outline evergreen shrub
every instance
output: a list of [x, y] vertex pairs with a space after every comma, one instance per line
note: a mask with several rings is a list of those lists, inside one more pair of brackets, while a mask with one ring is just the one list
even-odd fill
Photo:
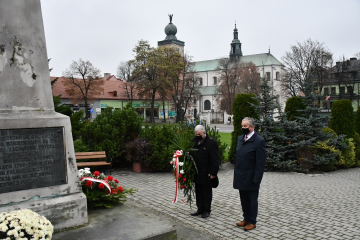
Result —
[[138, 137], [141, 131], [142, 124], [142, 120], [130, 103], [129, 103], [121, 110], [117, 110], [113, 111], [113, 108], [106, 108], [104, 112], [96, 117], [96, 119], [91, 123], [89, 123], [81, 130], [82, 140], [87, 147], [92, 151], [106, 151], [107, 157], [112, 158], [115, 164], [124, 160], [123, 153], [124, 155], [124, 147], [126, 143], [132, 141]]
[[141, 137], [145, 138], [150, 144], [152, 154], [147, 159], [152, 169], [156, 171], [161, 171], [170, 170], [172, 166], [169, 164], [172, 158], [173, 153], [170, 147], [171, 145], [171, 141], [174, 135], [173, 128], [171, 125], [165, 124], [160, 125], [146, 125], [142, 132]]
[[295, 96], [294, 97], [288, 98], [286, 102], [286, 105], [284, 110], [286, 114], [287, 119], [291, 121], [293, 121], [297, 119], [297, 117], [303, 117], [304, 115], [304, 111], [306, 108], [306, 103], [302, 98]]
[[88, 152], [89, 150], [88, 146], [83, 143], [82, 139], [78, 139], [73, 142], [74, 146], [75, 153], [76, 152]]
[[356, 131], [354, 135], [353, 141], [355, 145], [355, 154], [356, 166], [359, 167], [360, 167], [360, 136]]
[[344, 140], [348, 148], [343, 151], [339, 161], [338, 161], [336, 165], [343, 168], [349, 168], [355, 166], [355, 145], [352, 138], [347, 138]]
[[233, 107], [233, 120], [234, 130], [232, 133], [232, 139], [231, 146], [228, 157], [231, 163], [234, 163], [235, 159], [234, 156], [236, 152], [236, 148], [237, 142], [238, 137], [244, 133], [242, 133], [242, 129], [241, 122], [242, 124], [242, 119], [246, 117], [251, 117], [255, 119], [258, 119], [258, 115], [255, 108], [251, 104], [257, 105], [259, 104], [257, 100], [255, 99], [256, 95], [252, 93], [241, 93], [236, 96], [234, 100]]
[[360, 107], [358, 107], [355, 115], [354, 126], [355, 124], [355, 130], [359, 135], [360, 133]]
[[221, 137], [219, 133], [219, 130], [215, 128], [217, 127], [211, 128], [210, 128], [207, 124], [205, 128], [206, 130], [206, 134], [207, 132], [208, 136], [215, 140], [217, 140], [216, 141], [218, 145], [218, 151], [220, 160], [220, 164], [221, 164], [227, 161], [226, 160], [224, 156], [226, 149], [226, 144], [223, 144], [221, 141]]
[[[196, 125], [199, 125], [199, 121], [195, 121], [191, 123], [183, 122], [173, 125], [164, 124], [160, 125], [146, 125], [141, 134], [141, 137], [146, 139], [150, 143], [151, 149], [151, 155], [147, 157], [147, 161], [151, 167], [155, 171], [166, 171], [171, 169], [172, 167], [170, 164], [174, 152], [172, 148], [172, 140], [175, 139], [175, 135], [180, 135], [189, 140], [192, 141], [195, 136], [194, 130]], [[216, 128], [210, 128], [209, 126], [205, 126], [205, 129], [209, 137], [210, 137], [217, 141], [219, 148], [219, 157], [221, 162], [224, 162], [224, 156], [226, 145], [221, 143], [221, 137]]]
[[334, 138], [338, 136], [336, 132], [332, 129], [328, 127], [326, 127], [322, 129], [323, 132], [329, 134], [330, 137], [333, 138]]
[[338, 135], [342, 134], [347, 135], [348, 138], [353, 138], [355, 131], [354, 125], [353, 110], [352, 104], [350, 100], [346, 99], [344, 99], [335, 101], [334, 100], [331, 110], [330, 128], [334, 130]]
[[[337, 160], [337, 161], [341, 158], [342, 154], [340, 150], [335, 148], [335, 147], [328, 144], [329, 142], [330, 141], [326, 141], [324, 142], [318, 142], [315, 146], [311, 146], [310, 149], [312, 149], [315, 154], [316, 152], [316, 156], [326, 157], [335, 155]], [[330, 161], [326, 164], [321, 164], [318, 166], [320, 170], [325, 171], [332, 171], [336, 169], [335, 166], [335, 162], [336, 160], [332, 157], [330, 157], [329, 160]]]

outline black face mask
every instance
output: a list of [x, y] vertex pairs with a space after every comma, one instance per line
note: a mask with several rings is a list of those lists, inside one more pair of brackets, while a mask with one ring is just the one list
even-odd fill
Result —
[[202, 141], [203, 140], [203, 136], [201, 135], [199, 136], [195, 136], [198, 141]]
[[244, 134], [246, 135], [249, 134], [250, 132], [249, 128], [242, 128], [243, 135]]

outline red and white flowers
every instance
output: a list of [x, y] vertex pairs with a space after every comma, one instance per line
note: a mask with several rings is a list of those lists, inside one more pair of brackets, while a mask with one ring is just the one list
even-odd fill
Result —
[[89, 208], [100, 207], [112, 208], [114, 204], [123, 203], [126, 199], [126, 194], [133, 194], [134, 189], [130, 189], [128, 190], [119, 185], [119, 180], [111, 176], [106, 176], [98, 171], [91, 173], [90, 169], [83, 169], [85, 170], [80, 169], [79, 172], [80, 181], [83, 189], [84, 194], [87, 196], [88, 204]]

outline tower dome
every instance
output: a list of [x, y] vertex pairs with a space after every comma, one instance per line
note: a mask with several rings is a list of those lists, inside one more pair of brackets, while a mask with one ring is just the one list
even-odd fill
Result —
[[173, 14], [169, 14], [170, 21], [164, 30], [166, 35], [166, 36], [165, 40], [159, 41], [158, 42], [158, 46], [165, 47], [169, 47], [177, 49], [179, 53], [183, 56], [184, 56], [184, 47], [185, 43], [182, 41], [178, 40], [176, 36], [175, 36], [177, 32], [177, 28], [172, 22], [172, 20]]
[[177, 32], [177, 27], [173, 24], [171, 22], [165, 27], [165, 31], [164, 29], [166, 35], [167, 35], [165, 39], [166, 40], [177, 40], [177, 37], [175, 36]]

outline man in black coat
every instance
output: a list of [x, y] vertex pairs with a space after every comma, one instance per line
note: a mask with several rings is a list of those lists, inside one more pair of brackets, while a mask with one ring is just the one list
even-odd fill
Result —
[[261, 136], [254, 131], [255, 126], [254, 119], [247, 117], [242, 120], [242, 127], [243, 135], [239, 136], [237, 142], [235, 162], [233, 187], [239, 190], [244, 219], [236, 225], [244, 228], [244, 230], [253, 230], [256, 226], [256, 221], [258, 210], [258, 198], [260, 185], [264, 171], [266, 159], [265, 141]]
[[220, 160], [219, 159], [217, 142], [213, 139], [207, 136], [204, 126], [198, 124], [195, 128], [194, 148], [198, 149], [198, 151], [190, 152], [191, 156], [194, 158], [198, 172], [195, 176], [194, 183], [195, 181], [195, 191], [196, 199], [197, 211], [190, 214], [193, 216], [201, 215], [202, 218], [206, 218], [210, 216], [211, 209], [212, 195], [212, 188], [210, 184], [210, 179], [216, 178], [218, 173]]

